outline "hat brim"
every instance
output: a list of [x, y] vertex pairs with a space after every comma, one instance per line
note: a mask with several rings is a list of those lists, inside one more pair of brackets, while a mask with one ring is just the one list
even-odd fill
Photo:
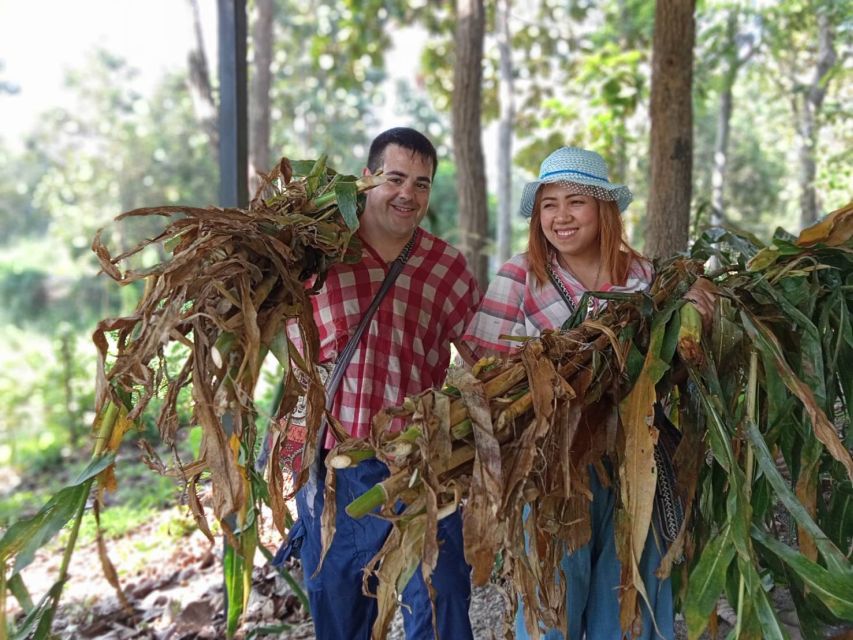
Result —
[[528, 218], [532, 216], [536, 194], [539, 188], [544, 184], [567, 182], [598, 187], [608, 192], [611, 200], [616, 202], [621, 214], [625, 211], [633, 199], [633, 194], [627, 186], [614, 184], [604, 181], [599, 181], [592, 179], [579, 179], [567, 180], [563, 178], [553, 178], [555, 179], [535, 180], [526, 184], [523, 190], [519, 208], [519, 213], [524, 217]]

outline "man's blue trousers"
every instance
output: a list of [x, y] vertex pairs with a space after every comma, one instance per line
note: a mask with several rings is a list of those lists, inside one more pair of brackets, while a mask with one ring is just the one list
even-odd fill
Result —
[[[318, 489], [313, 496], [313, 510], [308, 508], [306, 486], [297, 495], [298, 522], [291, 534], [290, 542], [300, 535], [304, 535], [300, 552], [317, 640], [369, 640], [372, 625], [377, 615], [377, 600], [362, 594], [363, 569], [383, 545], [390, 529], [390, 523], [371, 515], [356, 520], [345, 514], [345, 507], [354, 499], [388, 476], [388, 468], [377, 460], [366, 460], [353, 468], [336, 471], [336, 529], [333, 541], [319, 572], [315, 574], [320, 558], [320, 517], [324, 505], [323, 487], [325, 467], [320, 477]], [[431, 579], [435, 594], [436, 617], [439, 640], [472, 640], [472, 633], [468, 613], [470, 598], [470, 568], [464, 560], [461, 519], [459, 511], [439, 522], [438, 535], [440, 549], [438, 562]], [[431, 604], [419, 567], [403, 592], [401, 604], [407, 640], [434, 640]], [[374, 580], [370, 588], [376, 590]]]

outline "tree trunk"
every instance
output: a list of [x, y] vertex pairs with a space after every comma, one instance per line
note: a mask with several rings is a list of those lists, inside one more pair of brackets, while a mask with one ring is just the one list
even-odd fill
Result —
[[711, 225], [720, 226], [725, 221], [725, 185], [728, 160], [728, 149], [731, 117], [733, 106], [733, 88], [739, 68], [737, 45], [736, 41], [738, 18], [737, 10], [732, 8], [728, 18], [724, 56], [725, 60], [723, 83], [721, 88], [712, 168]]
[[498, 198], [497, 243], [498, 264], [504, 264], [512, 255], [512, 185], [511, 180], [512, 150], [512, 134], [514, 119], [513, 72], [510, 25], [509, 18], [511, 7], [511, 0], [498, 0], [496, 8], [497, 14], [497, 39], [500, 62], [499, 71], [499, 91], [500, 113], [498, 125], [498, 149], [497, 194]]
[[214, 156], [218, 158], [219, 148], [218, 121], [218, 107], [213, 93], [208, 64], [204, 47], [202, 28], [198, 0], [188, 0], [193, 14], [195, 42], [195, 48], [188, 54], [188, 63], [189, 67], [188, 84], [195, 112], [201, 126], [208, 136]]
[[645, 245], [645, 253], [651, 257], [667, 256], [687, 249], [691, 199], [692, 163], [692, 68], [695, 31], [694, 16], [695, 0], [657, 0], [655, 11], [655, 29], [653, 41], [653, 55], [650, 114], [651, 124], [650, 157], [651, 173]]
[[796, 109], [797, 94], [794, 95], [796, 113], [798, 111], [799, 167], [801, 222], [802, 229], [813, 224], [818, 220], [818, 204], [815, 186], [816, 170], [816, 151], [819, 128], [818, 120], [828, 86], [827, 75], [837, 60], [837, 55], [834, 45], [834, 35], [829, 19], [824, 11], [817, 16], [818, 30], [818, 51], [817, 62], [812, 80], [804, 96], [800, 109]]
[[457, 27], [455, 37], [456, 58], [455, 62], [452, 111], [454, 156], [457, 170], [457, 189], [459, 204], [460, 249], [466, 257], [473, 273], [482, 286], [486, 285], [488, 278], [488, 257], [484, 251], [488, 225], [485, 170], [481, 139], [481, 91], [483, 46], [485, 23], [484, 0], [457, 0]]
[[270, 127], [270, 98], [273, 28], [274, 18], [274, 0], [255, 0], [256, 13], [252, 31], [252, 41], [253, 59], [249, 101], [249, 192], [253, 195], [260, 183], [258, 175], [270, 170], [270, 151], [269, 147]]

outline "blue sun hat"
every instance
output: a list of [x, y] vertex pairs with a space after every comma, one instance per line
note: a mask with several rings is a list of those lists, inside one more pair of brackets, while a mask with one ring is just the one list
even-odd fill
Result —
[[562, 147], [551, 153], [541, 164], [538, 180], [527, 183], [524, 188], [520, 204], [520, 214], [525, 217], [532, 217], [536, 193], [541, 185], [552, 183], [563, 183], [577, 187], [579, 193], [592, 196], [604, 201], [615, 201], [621, 214], [625, 210], [633, 199], [633, 195], [627, 186], [610, 183], [608, 176], [607, 164], [599, 154], [589, 150], [573, 147]]

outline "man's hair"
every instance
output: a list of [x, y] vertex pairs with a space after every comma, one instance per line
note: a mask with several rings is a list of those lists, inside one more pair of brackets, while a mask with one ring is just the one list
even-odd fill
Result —
[[383, 163], [385, 150], [389, 145], [394, 144], [430, 160], [432, 164], [432, 177], [434, 178], [437, 167], [437, 153], [435, 148], [428, 138], [416, 130], [405, 127], [397, 127], [385, 131], [377, 136], [371, 144], [368, 156], [367, 167], [373, 173], [380, 169]]

